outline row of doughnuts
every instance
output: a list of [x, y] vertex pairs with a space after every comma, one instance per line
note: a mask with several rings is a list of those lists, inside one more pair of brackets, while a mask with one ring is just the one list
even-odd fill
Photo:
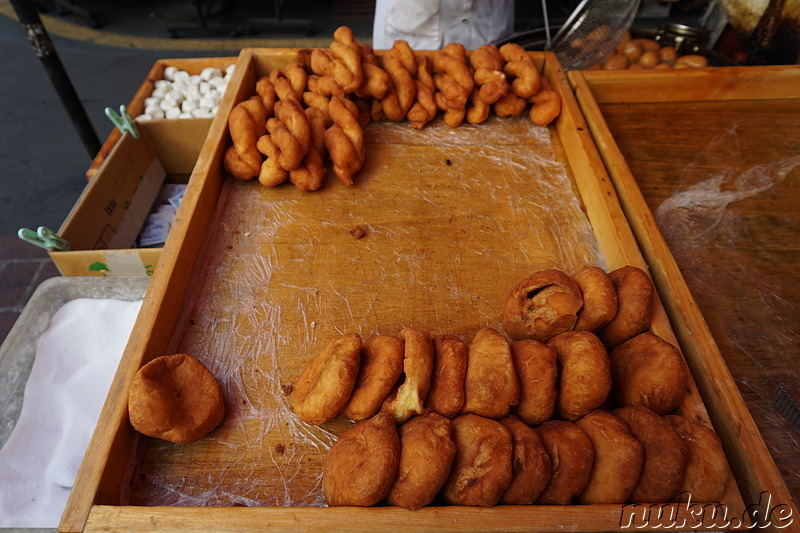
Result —
[[690, 497], [697, 502], [717, 502], [723, 495], [729, 471], [719, 437], [703, 424], [679, 415], [660, 416], [644, 407], [624, 407], [611, 411], [596, 409], [576, 421], [551, 420], [533, 428], [511, 414], [497, 421], [472, 414], [462, 414], [451, 420], [436, 413], [415, 416], [397, 428], [390, 414], [382, 412], [359, 422], [342, 434], [331, 448], [324, 466], [322, 487], [329, 506], [371, 506], [383, 503], [415, 510], [431, 504], [490, 506], [498, 504], [520, 505], [619, 504], [629, 502], [670, 502]]
[[694, 54], [679, 56], [675, 47], [667, 45], [663, 46], [656, 40], [644, 38], [633, 38], [630, 32], [626, 32], [617, 46], [605, 59], [589, 67], [590, 70], [620, 70], [627, 69], [634, 70], [702, 68], [708, 66], [708, 61], [705, 56]]
[[356, 41], [350, 28], [343, 26], [336, 30], [329, 48], [311, 50], [308, 68], [299, 62], [273, 71], [257, 81], [254, 95], [236, 105], [229, 116], [228, 129], [233, 143], [225, 152], [224, 167], [228, 173], [241, 180], [258, 179], [264, 186], [275, 186], [289, 180], [301, 191], [313, 191], [321, 187], [325, 173], [324, 160], [330, 159], [337, 178], [346, 185], [352, 185], [354, 176], [362, 167], [365, 156], [363, 126], [372, 121], [388, 120], [399, 122], [407, 119], [415, 129], [422, 128], [441, 112], [445, 123], [455, 128], [465, 121], [475, 124], [485, 121], [491, 112], [500, 117], [519, 115], [530, 107], [529, 116], [536, 125], [546, 126], [560, 114], [561, 100], [524, 49], [512, 43], [499, 47], [487, 44], [468, 54], [463, 45], [451, 43], [431, 56], [417, 55], [405, 41], [398, 40], [380, 59], [369, 46]]

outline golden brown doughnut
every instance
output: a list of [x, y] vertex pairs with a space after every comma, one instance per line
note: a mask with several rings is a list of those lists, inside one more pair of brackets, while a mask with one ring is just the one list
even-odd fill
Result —
[[644, 459], [639, 480], [630, 497], [630, 501], [644, 503], [671, 502], [675, 500], [682, 485], [689, 460], [689, 449], [669, 422], [645, 407], [634, 406], [618, 408], [612, 412], [627, 423], [633, 436], [643, 445]]
[[639, 268], [632, 266], [625, 266], [613, 271], [609, 275], [616, 289], [618, 297], [618, 309], [615, 318], [597, 334], [609, 350], [623, 342], [648, 329], [651, 325], [655, 289], [649, 276]]
[[145, 435], [181, 444], [193, 442], [205, 436], [222, 422], [225, 412], [222, 389], [213, 375], [199, 360], [186, 354], [176, 354], [157, 357], [140, 368], [132, 379], [128, 396], [128, 411], [130, 421], [134, 429]]
[[231, 110], [228, 120], [228, 126], [232, 142], [232, 146], [227, 149], [224, 156], [224, 167], [231, 175], [238, 179], [247, 180], [254, 178], [259, 174], [263, 158], [256, 146], [258, 140], [265, 132], [267, 113], [260, 96], [255, 96], [238, 104]]
[[604, 270], [598, 267], [588, 267], [573, 276], [581, 291], [583, 299], [583, 308], [579, 311], [577, 321], [575, 325], [575, 330], [597, 332], [611, 322], [616, 315], [618, 304], [617, 293], [613, 283]]
[[557, 420], [550, 420], [535, 429], [543, 443], [552, 463], [552, 471], [549, 483], [537, 500], [537, 504], [554, 505], [568, 505], [579, 495], [583, 492], [588, 483], [594, 459], [594, 451], [592, 443], [588, 436], [575, 423]]
[[672, 344], [649, 332], [644, 332], [614, 348], [610, 353], [613, 388], [616, 401], [620, 406], [644, 406], [659, 414], [666, 414], [678, 408], [682, 403], [688, 391], [688, 373], [681, 354]]
[[432, 64], [430, 60], [427, 56], [420, 56], [416, 58], [417, 67], [415, 84], [416, 82], [417, 89], [416, 100], [409, 110], [406, 116], [414, 129], [421, 129], [426, 124], [435, 118], [438, 112], [438, 107], [434, 96], [436, 88], [432, 72]]
[[508, 342], [504, 336], [492, 328], [485, 327], [477, 332], [469, 346], [465, 386], [465, 399], [463, 409], [463, 413], [473, 413], [488, 418], [500, 418], [508, 414], [510, 406], [517, 404], [519, 396], [519, 386]]
[[686, 444], [689, 450], [689, 461], [680, 492], [689, 492], [694, 502], [717, 502], [722, 498], [730, 472], [722, 444], [720, 439], [714, 431], [701, 423], [679, 415], [669, 415], [664, 417], [677, 432]]
[[509, 336], [514, 340], [529, 338], [542, 342], [546, 342], [556, 335], [572, 329], [577, 319], [577, 314], [583, 304], [580, 289], [575, 281], [568, 275], [558, 270], [550, 269], [536, 272], [520, 282], [513, 288], [505, 303], [502, 315], [503, 324]]
[[513, 453], [512, 457], [513, 473], [511, 484], [501, 498], [500, 503], [512, 505], [526, 505], [533, 504], [544, 490], [550, 480], [552, 467], [550, 458], [541, 440], [535, 431], [521, 420], [510, 414], [499, 421], [511, 432], [513, 440]]
[[402, 340], [394, 336], [376, 335], [367, 338], [362, 345], [360, 368], [354, 389], [347, 403], [341, 411], [341, 415], [355, 421], [359, 421], [372, 416], [380, 409], [382, 403], [402, 374], [403, 369], [404, 345]]
[[396, 40], [391, 48], [384, 53], [383, 60], [383, 67], [391, 80], [385, 95], [381, 100], [383, 111], [388, 119], [397, 122], [402, 121], [414, 103], [417, 91], [417, 86], [414, 77], [417, 67], [415, 54], [406, 41]]
[[344, 185], [351, 186], [353, 182], [353, 176], [361, 169], [365, 159], [365, 146], [363, 130], [358, 121], [358, 110], [355, 104], [350, 100], [339, 98], [333, 95], [328, 105], [328, 111], [333, 124], [325, 133], [325, 144], [334, 168], [335, 175]]
[[555, 385], [557, 378], [557, 365], [555, 352], [548, 346], [535, 340], [527, 339], [511, 343], [511, 352], [520, 386], [520, 394], [517, 406], [511, 411], [530, 426], [538, 425], [551, 418], [553, 413], [557, 393]]
[[602, 405], [608, 397], [612, 386], [610, 361], [605, 348], [598, 338], [589, 331], [573, 331], [560, 334], [552, 339], [547, 345], [556, 352], [559, 372], [556, 388], [558, 392], [556, 400], [555, 413], [557, 417], [573, 421]]
[[398, 424], [402, 424], [416, 414], [425, 414], [424, 403], [430, 389], [434, 360], [433, 344], [428, 333], [414, 328], [405, 328], [399, 333], [404, 342], [404, 356], [403, 363], [404, 381], [391, 391], [389, 395], [382, 404], [381, 410], [390, 413]]
[[343, 433], [329, 451], [323, 469], [323, 488], [326, 501], [329, 506], [372, 506], [384, 499], [393, 485], [397, 473], [400, 457], [400, 443], [395, 424], [391, 416], [385, 413], [379, 413], [372, 417], [359, 422]]
[[291, 400], [293, 410], [301, 420], [309, 424], [320, 425], [334, 418], [348, 401], [355, 385], [360, 363], [361, 339], [358, 334], [350, 333], [333, 338], [325, 347], [320, 354], [309, 363], [294, 385]]
[[466, 344], [458, 337], [451, 335], [440, 335], [434, 338], [434, 368], [431, 381], [431, 386], [425, 404], [426, 411], [434, 412], [451, 419], [460, 412], [464, 404], [468, 351]]
[[456, 446], [452, 438], [452, 425], [450, 420], [436, 413], [430, 413], [412, 418], [399, 428], [401, 451], [398, 473], [394, 484], [388, 494], [386, 501], [389, 505], [395, 505], [414, 510], [424, 507], [432, 502], [447, 479], [456, 453]]
[[499, 422], [472, 414], [465, 414], [452, 419], [453, 439], [456, 445], [456, 455], [448, 478], [441, 492], [441, 496], [449, 503], [457, 505], [480, 506], [493, 506], [498, 502], [509, 486], [513, 477], [512, 464], [513, 442], [511, 432]]
[[643, 447], [633, 436], [626, 422], [608, 411], [597, 409], [576, 421], [576, 425], [584, 431], [592, 442], [595, 453], [591, 475], [586, 488], [577, 500], [582, 504], [616, 503], [621, 504], [627, 502], [638, 481], [643, 462]]

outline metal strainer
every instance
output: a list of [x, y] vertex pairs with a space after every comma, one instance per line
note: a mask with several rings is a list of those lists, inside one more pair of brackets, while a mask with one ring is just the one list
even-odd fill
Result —
[[549, 47], [558, 57], [564, 70], [581, 70], [603, 60], [614, 49], [631, 25], [639, 5], [639, 0], [582, 0], [560, 29]]

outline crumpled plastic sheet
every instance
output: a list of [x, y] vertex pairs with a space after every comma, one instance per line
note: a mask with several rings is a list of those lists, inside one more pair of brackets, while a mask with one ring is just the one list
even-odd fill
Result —
[[[271, 189], [232, 180], [225, 182], [205, 254], [193, 284], [197, 295], [178, 350], [199, 357], [223, 384], [227, 409], [224, 424], [203, 440], [184, 446], [147, 439], [131, 480], [130, 503], [137, 505], [216, 506], [323, 506], [322, 469], [327, 450], [351, 423], [339, 417], [320, 427], [306, 425], [293, 414], [289, 403], [291, 387], [306, 365], [333, 336], [346, 332], [396, 334], [405, 326], [461, 335], [467, 342], [481, 326], [502, 327], [499, 315], [509, 289], [528, 274], [543, 268], [559, 268], [571, 274], [589, 265], [605, 266], [593, 233], [565, 167], [556, 154], [549, 131], [522, 117], [451, 129], [439, 122], [417, 131], [404, 124], [379, 123], [366, 126], [367, 161], [351, 188], [342, 187], [330, 173], [322, 191], [300, 194], [289, 184]], [[358, 225], [367, 232], [361, 239], [349, 232]]]

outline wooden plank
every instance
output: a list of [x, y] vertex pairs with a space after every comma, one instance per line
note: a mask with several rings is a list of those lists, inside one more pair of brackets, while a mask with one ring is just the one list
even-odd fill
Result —
[[[642, 251], [651, 267], [651, 273], [666, 303], [667, 311], [701, 392], [714, 425], [721, 437], [747, 504], [758, 502], [760, 495], [765, 491], [781, 502], [792, 502], [792, 498], [774, 462], [738, 389], [725, 361], [673, 256], [662, 235], [627, 163], [608, 128], [594, 95], [594, 84], [590, 85], [588, 73], [572, 72], [570, 77], [577, 100], [589, 125], [605, 164], [614, 183], [622, 205]], [[765, 78], [762, 83], [766, 85], [770, 78]]]

